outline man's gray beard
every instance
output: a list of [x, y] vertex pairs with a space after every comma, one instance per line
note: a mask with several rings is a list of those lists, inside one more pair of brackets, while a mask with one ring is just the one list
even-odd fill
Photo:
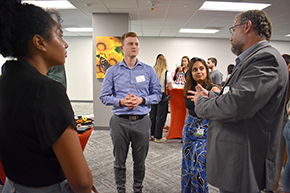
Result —
[[238, 56], [243, 52], [243, 45], [241, 43], [237, 43], [236, 45], [233, 44], [231, 48], [232, 53], [233, 53]]

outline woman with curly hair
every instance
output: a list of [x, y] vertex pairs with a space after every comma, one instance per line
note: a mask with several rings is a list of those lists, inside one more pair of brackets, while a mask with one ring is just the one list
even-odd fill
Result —
[[[59, 66], [64, 64], [67, 53], [68, 44], [62, 38], [62, 31], [60, 25], [51, 17], [60, 15], [55, 11], [46, 11], [39, 7], [16, 0], [0, 0], [0, 54], [13, 59], [5, 62], [5, 69], [0, 79], [0, 125], [0, 159], [7, 177], [3, 189], [3, 193], [17, 192], [30, 193], [35, 192], [39, 193], [58, 192], [73, 193], [71, 192], [87, 193], [91, 192], [93, 181], [92, 175], [83, 154], [77, 131], [75, 127], [74, 114], [64, 86], [46, 76], [48, 70], [53, 66]], [[60, 16], [56, 19], [60, 22]]]
[[189, 67], [184, 88], [184, 97], [185, 103], [188, 113], [183, 130], [182, 141], [183, 145], [182, 150], [182, 169], [181, 178], [182, 192], [185, 193], [197, 192], [202, 193], [208, 193], [208, 185], [206, 177], [206, 170], [205, 163], [206, 165], [207, 136], [207, 132], [209, 121], [208, 119], [200, 118], [196, 116], [194, 102], [187, 98], [189, 89], [195, 91], [195, 87], [199, 84], [209, 91], [220, 92], [219, 88], [211, 82], [209, 73], [209, 69], [206, 63], [203, 59], [197, 58], [192, 58]]

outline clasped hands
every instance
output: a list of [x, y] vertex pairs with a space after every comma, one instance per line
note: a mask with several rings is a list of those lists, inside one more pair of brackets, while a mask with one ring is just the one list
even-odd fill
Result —
[[192, 101], [196, 104], [197, 99], [201, 96], [209, 97], [209, 94], [207, 90], [203, 88], [199, 83], [195, 88], [196, 91], [189, 90], [188, 93], [191, 94], [187, 96], [188, 99], [192, 99], [190, 100]]
[[137, 107], [138, 105], [142, 103], [142, 97], [137, 97], [136, 95], [128, 93], [128, 95], [124, 98], [120, 99], [120, 103], [119, 101], [120, 105], [122, 105], [126, 106], [130, 109], [133, 109]]

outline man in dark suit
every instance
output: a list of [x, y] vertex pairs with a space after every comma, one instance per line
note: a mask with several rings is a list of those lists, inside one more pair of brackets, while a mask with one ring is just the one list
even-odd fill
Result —
[[221, 192], [226, 193], [230, 192], [239, 193], [257, 193], [264, 189], [270, 190], [274, 182], [277, 159], [277, 150], [281, 137], [282, 127], [285, 109], [286, 95], [288, 84], [288, 73], [287, 68], [280, 53], [274, 48], [269, 43], [272, 31], [272, 26], [269, 17], [265, 12], [257, 10], [251, 10], [241, 13], [236, 16], [234, 26], [230, 28], [231, 36], [230, 41], [232, 46], [231, 49], [234, 54], [238, 56], [236, 60], [237, 64], [234, 71], [225, 84], [220, 94], [209, 92], [204, 89], [199, 85], [197, 87], [197, 92], [188, 91], [196, 96], [191, 97], [196, 103], [195, 110], [198, 116], [210, 119], [210, 128], [208, 129], [207, 170], [207, 177], [209, 183], [219, 188]]

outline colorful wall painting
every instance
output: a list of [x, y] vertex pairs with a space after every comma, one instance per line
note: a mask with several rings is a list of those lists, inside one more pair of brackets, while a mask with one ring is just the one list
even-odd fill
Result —
[[106, 36], [97, 36], [96, 39], [96, 78], [104, 78], [106, 72], [109, 67], [113, 66], [118, 63], [123, 59], [123, 53], [120, 47], [121, 46], [120, 37]]

